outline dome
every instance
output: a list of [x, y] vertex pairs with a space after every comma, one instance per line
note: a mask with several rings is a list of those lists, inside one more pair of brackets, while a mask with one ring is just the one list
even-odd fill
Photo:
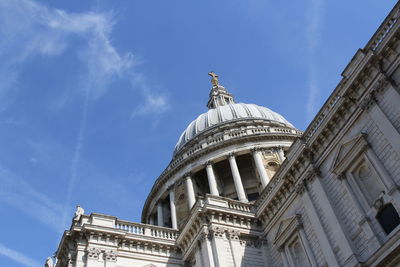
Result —
[[283, 116], [267, 108], [253, 104], [237, 103], [231, 103], [229, 104], [221, 105], [211, 109], [197, 117], [198, 118], [191, 122], [181, 135], [175, 147], [174, 155], [190, 140], [199, 134], [218, 125], [236, 121], [250, 120], [259, 119], [281, 124], [289, 127], [294, 128]]

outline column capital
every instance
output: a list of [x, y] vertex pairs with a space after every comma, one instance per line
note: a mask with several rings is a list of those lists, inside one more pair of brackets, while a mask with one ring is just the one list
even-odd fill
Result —
[[235, 158], [236, 157], [236, 153], [234, 152], [232, 152], [228, 154], [228, 159]]
[[176, 188], [174, 187], [169, 187], [168, 189], [168, 193], [171, 197], [171, 194], [175, 195], [175, 190], [172, 190]]
[[167, 188], [167, 191], [174, 191], [176, 188], [176, 184], [175, 183], [171, 185], [170, 184]]
[[192, 174], [190, 171], [188, 172], [186, 172], [183, 176], [184, 180], [185, 179], [191, 178]]
[[321, 172], [318, 167], [317, 167], [313, 165], [312, 165], [310, 170], [308, 171], [307, 172], [305, 178], [304, 176], [304, 180], [308, 181], [312, 181], [315, 178], [321, 177]]
[[251, 153], [254, 154], [260, 152], [261, 152], [265, 149], [263, 149], [259, 147], [254, 147], [250, 149]]
[[303, 180], [304, 181], [300, 181], [296, 186], [295, 184], [295, 190], [297, 194], [301, 195], [307, 190], [306, 186], [306, 182]]
[[209, 160], [207, 161], [206, 161], [204, 165], [207, 167], [207, 166], [211, 166], [214, 165], [214, 161], [213, 160]]
[[114, 250], [105, 250], [103, 256], [105, 261], [117, 262], [115, 261], [117, 261], [117, 252]]
[[92, 259], [96, 259], [96, 260], [98, 259], [101, 252], [101, 250], [99, 248], [95, 247], [90, 247], [86, 250], [86, 254], [88, 258]]
[[241, 231], [231, 229], [227, 229], [226, 231], [226, 235], [229, 240], [239, 240], [240, 232]]
[[362, 110], [366, 110], [367, 111], [372, 105], [372, 104], [377, 102], [375, 94], [375, 90], [373, 90], [365, 97], [359, 102], [359, 106]]
[[211, 226], [210, 230], [209, 230], [211, 235], [216, 238], [223, 238], [225, 234], [226, 230], [224, 227], [216, 226]]

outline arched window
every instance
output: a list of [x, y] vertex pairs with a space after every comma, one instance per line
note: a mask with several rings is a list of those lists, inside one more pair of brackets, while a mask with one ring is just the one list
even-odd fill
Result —
[[394, 207], [390, 202], [389, 204], [385, 205], [378, 213], [376, 217], [378, 221], [381, 225], [387, 235], [388, 234], [394, 230], [400, 223], [400, 219], [399, 215]]

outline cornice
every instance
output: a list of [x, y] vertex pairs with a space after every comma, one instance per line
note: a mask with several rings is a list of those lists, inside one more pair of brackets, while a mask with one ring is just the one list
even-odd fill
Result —
[[[294, 182], [297, 193], [303, 192], [305, 188], [306, 180], [301, 180], [301, 174], [308, 164], [318, 167], [320, 163], [324, 161], [329, 152], [337, 143], [346, 131], [351, 125], [368, 107], [372, 103], [377, 101], [376, 96], [381, 94], [383, 89], [392, 84], [389, 78], [391, 74], [398, 66], [400, 61], [398, 52], [391, 50], [389, 52], [396, 55], [386, 55], [386, 59], [390, 58], [391, 61], [386, 60], [386, 71], [378, 63], [379, 56], [370, 52], [368, 57], [357, 66], [358, 70], [352, 73], [351, 77], [345, 78], [339, 84], [313, 121], [304, 133], [290, 148], [284, 163], [261, 194], [255, 204], [258, 209], [257, 214], [263, 221], [267, 221], [262, 215], [265, 213], [269, 215], [274, 214], [273, 210], [282, 207], [278, 196], [285, 196], [281, 191], [292, 187]], [[399, 40], [393, 32], [391, 35], [396, 43]], [[397, 24], [393, 31], [398, 35], [399, 27]], [[269, 208], [270, 203], [275, 204], [273, 208]], [[385, 44], [390, 44], [389, 40]], [[348, 82], [350, 79], [352, 83]]]

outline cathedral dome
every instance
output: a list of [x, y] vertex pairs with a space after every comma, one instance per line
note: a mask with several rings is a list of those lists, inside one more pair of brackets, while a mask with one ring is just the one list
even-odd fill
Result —
[[175, 154], [190, 140], [201, 133], [209, 129], [220, 126], [224, 124], [238, 121], [253, 120], [263, 120], [271, 122], [271, 124], [280, 124], [289, 127], [294, 128], [283, 116], [265, 107], [259, 106], [254, 104], [236, 103], [233, 102], [229, 104], [220, 105], [210, 109], [206, 112], [202, 114], [196, 119], [190, 123], [188, 127], [182, 133], [175, 147], [174, 154]]

